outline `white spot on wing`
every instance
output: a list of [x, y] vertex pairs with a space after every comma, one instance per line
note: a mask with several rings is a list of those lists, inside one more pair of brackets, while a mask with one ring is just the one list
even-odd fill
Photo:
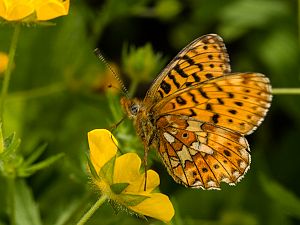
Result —
[[208, 187], [216, 187], [216, 182], [211, 180], [212, 181], [210, 181], [207, 183]]
[[187, 126], [186, 130], [194, 132], [196, 131], [200, 131], [202, 130], [201, 127], [202, 123], [201, 123], [197, 121], [188, 120], [187, 123], [188, 121], [188, 128]]
[[213, 154], [214, 150], [213, 152], [213, 149], [212, 149], [208, 146], [204, 144], [202, 144], [199, 151], [201, 151], [202, 152], [210, 155]]
[[234, 171], [233, 174], [234, 177], [237, 178], [241, 175], [240, 174], [239, 171]]
[[185, 161], [190, 160], [188, 161], [193, 161], [193, 160], [187, 147], [185, 146], [183, 146], [181, 151], [177, 151], [177, 154], [180, 159], [182, 163], [182, 165], [185, 165]]
[[241, 167], [239, 168], [245, 169], [247, 166], [248, 165], [244, 162], [246, 161], [242, 161], [239, 166]]
[[173, 136], [166, 132], [163, 133], [163, 134], [167, 141], [171, 144], [175, 142], [175, 138]]
[[198, 187], [203, 185], [198, 179], [197, 182], [196, 180], [192, 186], [194, 188], [198, 188]]
[[201, 147], [200, 142], [193, 142], [191, 147], [196, 150], [200, 151], [200, 145]]

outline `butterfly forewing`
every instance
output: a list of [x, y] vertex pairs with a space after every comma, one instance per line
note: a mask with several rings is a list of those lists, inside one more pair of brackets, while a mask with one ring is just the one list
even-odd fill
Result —
[[207, 122], [230, 129], [230, 130], [244, 134], [249, 134], [258, 126], [266, 114], [271, 102], [271, 87], [269, 81], [264, 75], [255, 73], [236, 73], [210, 80], [202, 84], [198, 84], [194, 86], [180, 90], [177, 94], [174, 94], [167, 99], [161, 101], [160, 108], [155, 108], [155, 112], [159, 115], [169, 114], [172, 115], [184, 115], [203, 122]]
[[148, 106], [157, 103], [161, 99], [171, 95], [181, 89], [188, 86], [197, 84], [213, 78], [222, 76], [226, 73], [230, 72], [229, 58], [224, 44], [222, 38], [214, 34], [208, 34], [197, 39], [184, 48], [170, 63], [162, 72], [153, 83], [147, 94], [144, 102]]

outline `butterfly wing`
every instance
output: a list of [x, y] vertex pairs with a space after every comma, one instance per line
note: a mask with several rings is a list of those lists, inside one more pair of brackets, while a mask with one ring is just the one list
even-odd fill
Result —
[[[200, 187], [206, 189], [218, 189], [222, 181], [233, 185], [241, 179], [249, 167], [250, 161], [250, 151], [244, 135], [249, 134], [259, 126], [269, 108], [271, 100], [271, 88], [269, 80], [263, 74], [253, 73], [230, 73], [229, 58], [224, 43], [218, 35], [210, 34], [198, 38], [181, 51], [162, 72], [153, 83], [146, 96], [143, 103], [143, 110], [154, 123], [156, 133], [155, 138], [159, 152], [169, 172], [176, 181], [190, 187]], [[145, 126], [141, 124], [137, 126]]]
[[180, 52], [178, 54], [158, 76], [147, 93], [143, 104], [150, 107], [161, 99], [171, 95], [178, 90], [193, 84], [205, 82], [207, 80], [218, 77], [223, 76], [231, 71], [229, 63], [229, 58], [224, 44], [222, 38], [215, 34], [207, 34], [193, 41]]
[[208, 189], [219, 189], [221, 181], [231, 184], [237, 183], [243, 176], [249, 168], [250, 160], [249, 148], [246, 139], [241, 135], [223, 128], [214, 126], [210, 124], [180, 117], [180, 116], [167, 115], [160, 118], [156, 124], [160, 127], [159, 134], [160, 144], [158, 150], [171, 176], [178, 182], [188, 187]]
[[190, 117], [196, 120], [213, 124], [221, 127], [226, 128], [244, 135], [252, 132], [259, 126], [266, 114], [270, 105], [272, 96], [271, 93], [271, 87], [268, 79], [263, 74], [253, 73], [233, 73], [226, 76], [213, 79], [206, 82], [182, 89], [155, 105], [153, 109], [157, 116], [164, 115], [177, 115]]

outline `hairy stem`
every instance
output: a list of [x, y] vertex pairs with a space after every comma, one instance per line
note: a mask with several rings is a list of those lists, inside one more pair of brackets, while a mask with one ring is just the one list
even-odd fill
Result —
[[87, 221], [101, 205], [107, 200], [107, 196], [106, 195], [102, 195], [95, 203], [83, 216], [77, 224], [78, 225], [82, 225], [86, 223]]

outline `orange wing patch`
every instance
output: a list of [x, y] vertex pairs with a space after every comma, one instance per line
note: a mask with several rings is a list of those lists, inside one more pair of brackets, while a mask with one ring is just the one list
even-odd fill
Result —
[[187, 89], [180, 91], [178, 95], [174, 95], [160, 106], [162, 109], [155, 109], [158, 115], [170, 114], [175, 115], [188, 116], [200, 121], [207, 122], [233, 130], [242, 134], [249, 134], [259, 125], [266, 114], [271, 102], [271, 87], [267, 78], [263, 74], [249, 73], [239, 73], [235, 74], [232, 74], [208, 81], [206, 83], [197, 85]]

